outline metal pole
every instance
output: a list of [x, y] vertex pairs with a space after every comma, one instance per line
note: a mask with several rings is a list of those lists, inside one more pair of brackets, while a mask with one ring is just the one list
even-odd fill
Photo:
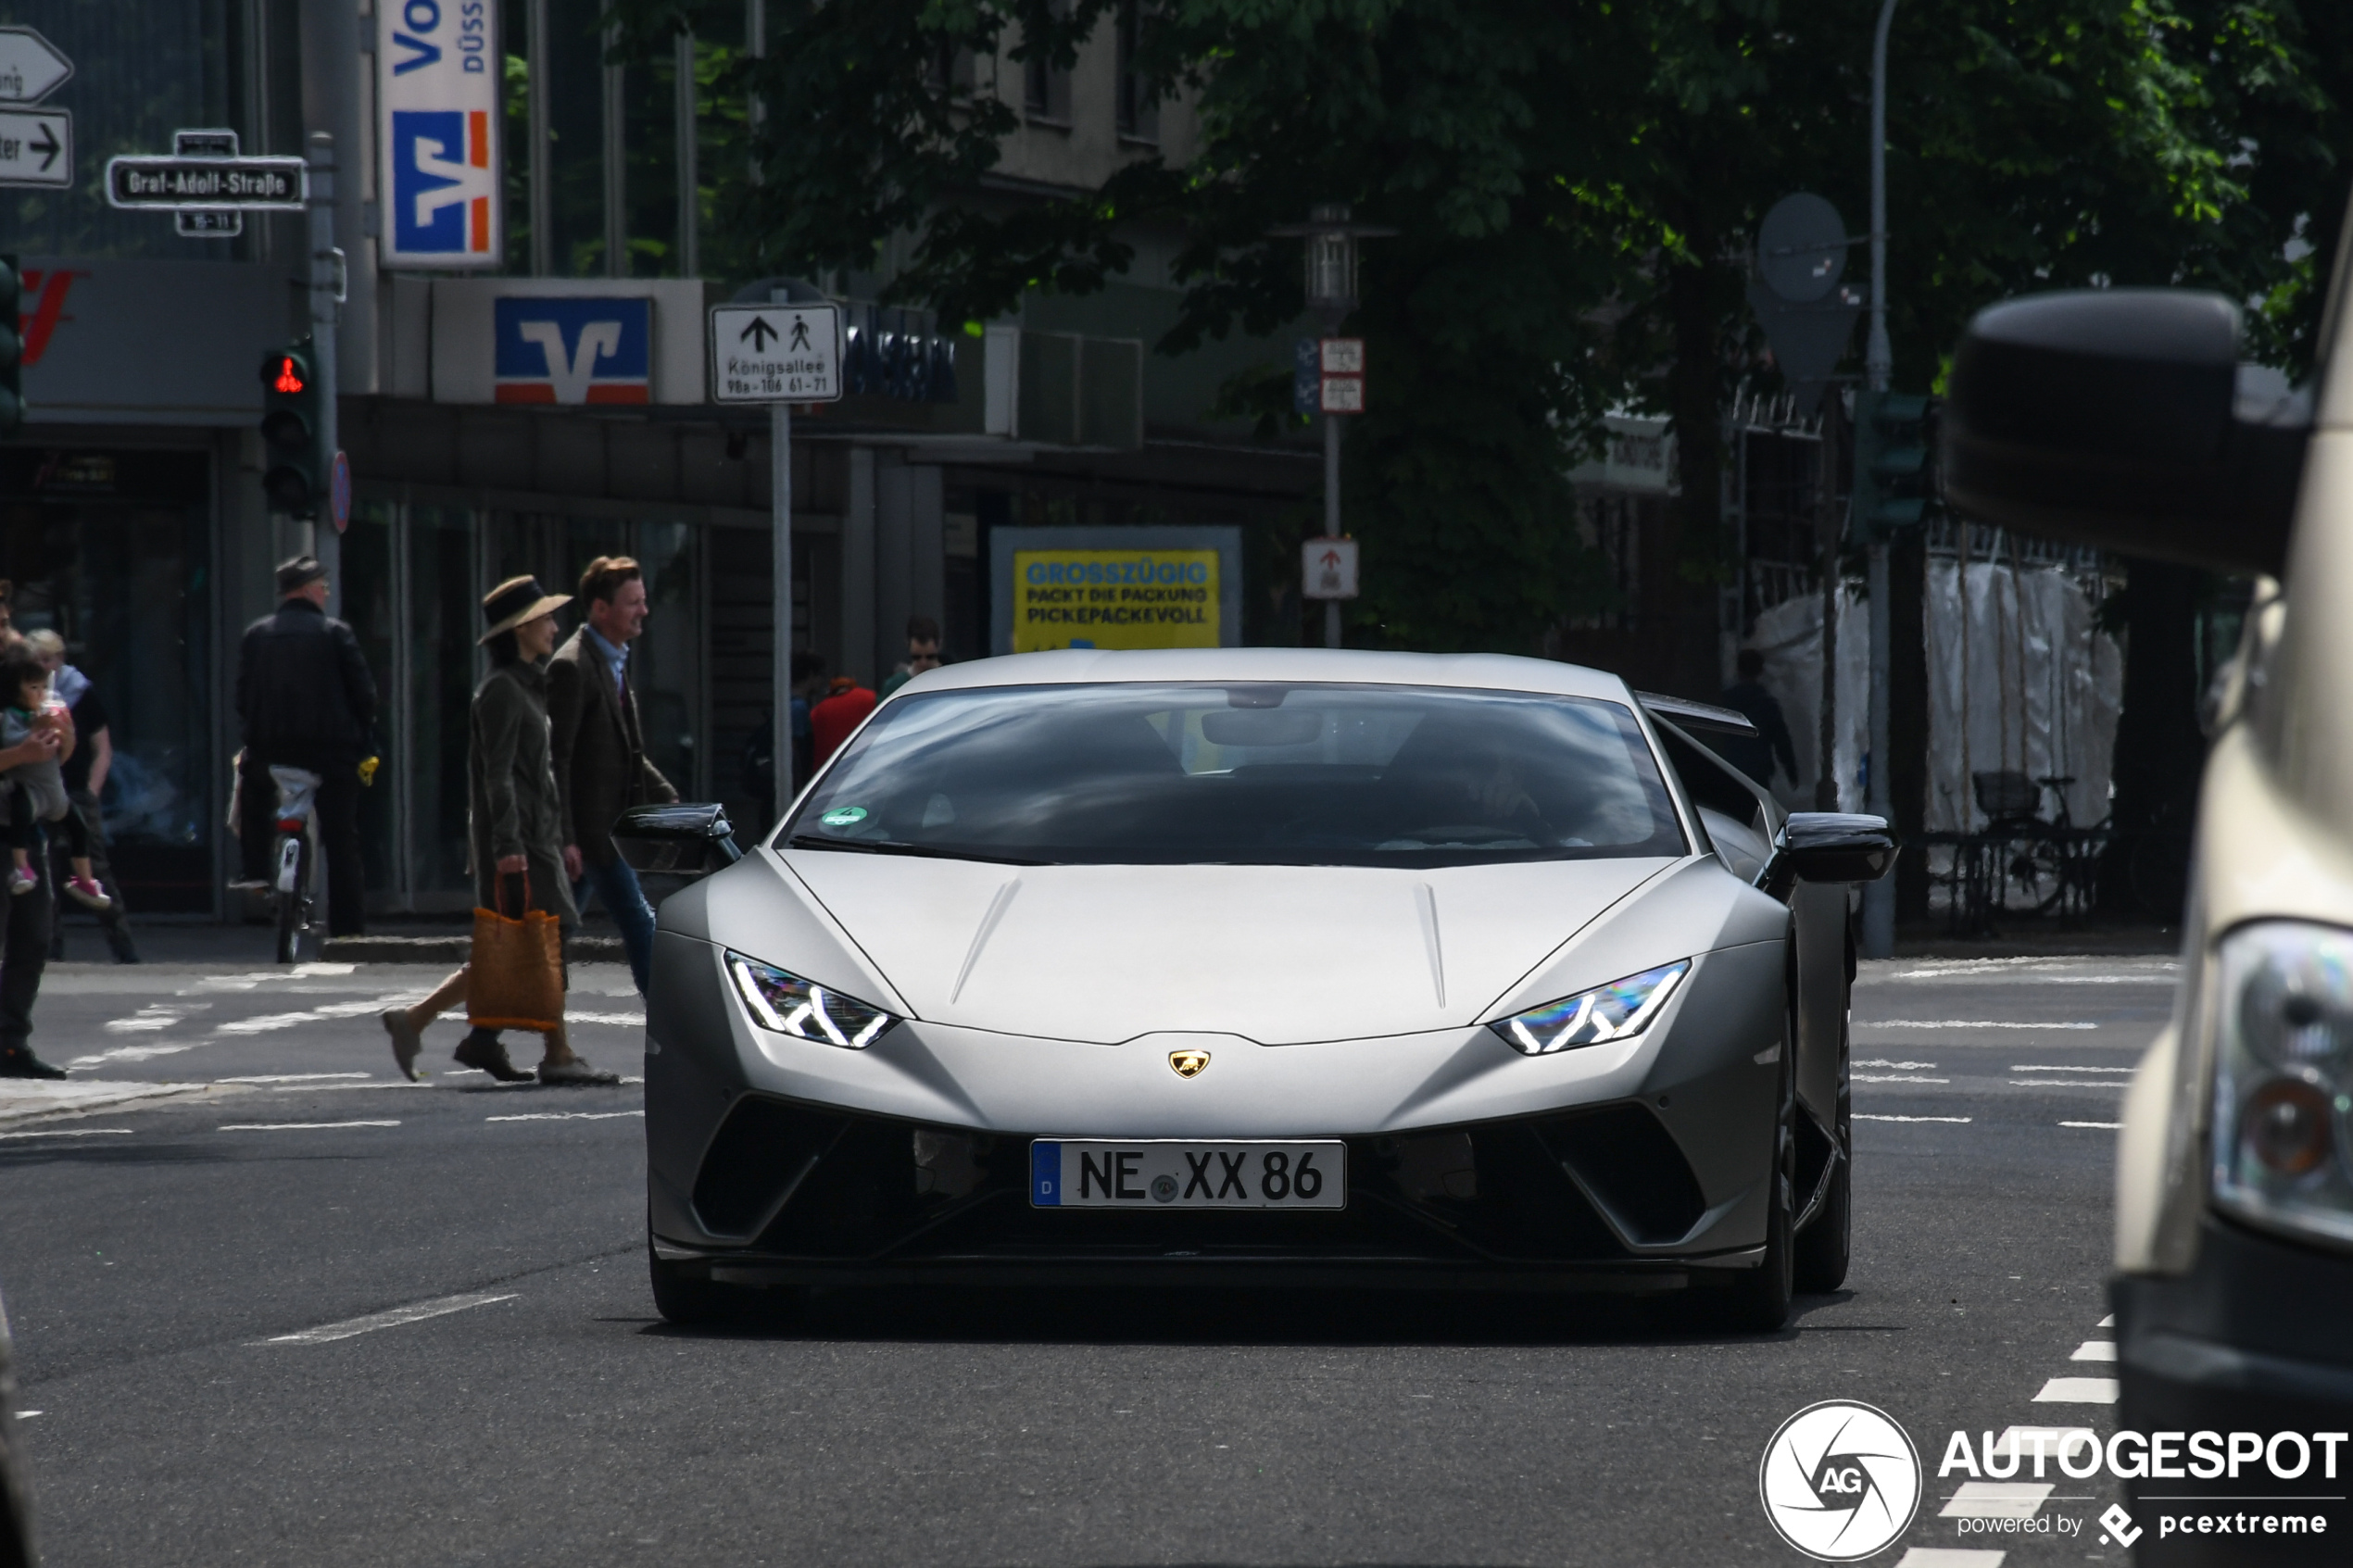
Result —
[[[1866, 365], [1867, 381], [1874, 393], [1886, 393], [1892, 377], [1892, 350], [1885, 324], [1885, 253], [1886, 245], [1885, 139], [1887, 45], [1896, 0], [1883, 0], [1874, 36], [1870, 162], [1871, 207], [1871, 307]], [[1869, 548], [1869, 694], [1867, 810], [1892, 819], [1890, 693], [1892, 663], [1891, 576], [1887, 544], [1875, 539]], [[1891, 877], [1864, 884], [1860, 955], [1876, 959], [1893, 956], [1894, 942], [1894, 886]]]
[[[775, 821], [781, 822], [795, 794], [791, 721], [791, 667], [793, 655], [791, 405], [780, 401], [771, 405], [772, 571], [774, 629], [773, 671], [774, 709], [772, 722]], [[772, 300], [781, 303], [788, 299], [788, 290], [777, 287], [771, 292]]]
[[692, 32], [680, 32], [675, 39], [675, 122], [678, 210], [679, 277], [699, 277], [699, 209], [698, 122], [698, 83], [696, 78], [696, 42]]
[[[610, 278], [626, 278], [631, 270], [627, 249], [628, 218], [626, 200], [626, 67], [609, 63], [603, 67], [602, 174], [603, 178], [605, 274]], [[609, 47], [618, 42], [618, 29], [609, 29], [604, 39]]]
[[551, 126], [548, 0], [529, 0], [526, 41], [530, 147], [528, 153], [531, 274], [543, 277], [553, 273]]
[[[308, 212], [310, 260], [308, 295], [315, 377], [320, 384], [321, 428], [317, 433], [318, 448], [332, 462], [339, 449], [337, 339], [338, 271], [341, 256], [334, 245], [335, 151], [333, 136], [324, 132], [312, 132], [308, 138]], [[333, 524], [331, 503], [320, 512], [323, 527], [314, 525], [313, 553], [326, 571], [329, 586], [328, 614], [340, 616], [344, 585], [340, 567], [340, 534]]]
[[[767, 51], [765, 15], [765, 0], [747, 0], [746, 30], [747, 52], [753, 59], [765, 58]], [[759, 132], [764, 121], [764, 107], [757, 92], [749, 95], [747, 106], [747, 130], [750, 151], [749, 180], [754, 186], [761, 182], [761, 172], [757, 143]]]
[[[1325, 533], [1327, 537], [1337, 539], [1341, 535], [1340, 461], [1340, 415], [1327, 413], [1324, 417], [1325, 495]], [[1339, 649], [1342, 645], [1340, 603], [1336, 599], [1327, 599], [1325, 617], [1325, 640], [1327, 647]]]

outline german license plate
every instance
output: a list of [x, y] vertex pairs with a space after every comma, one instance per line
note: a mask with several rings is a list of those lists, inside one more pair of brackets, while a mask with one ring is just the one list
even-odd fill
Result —
[[1346, 1208], [1346, 1145], [1339, 1140], [1280, 1141], [1093, 1140], [1034, 1140], [1030, 1200], [1034, 1207], [1139, 1209], [1339, 1210]]

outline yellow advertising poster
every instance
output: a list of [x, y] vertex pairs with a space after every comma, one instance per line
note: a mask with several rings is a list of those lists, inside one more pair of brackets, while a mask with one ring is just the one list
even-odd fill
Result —
[[1129, 548], [1122, 549], [1018, 549], [1013, 552], [1013, 653], [1077, 647], [1125, 649], [1218, 646], [1221, 643], [1219, 552], [1213, 548]]

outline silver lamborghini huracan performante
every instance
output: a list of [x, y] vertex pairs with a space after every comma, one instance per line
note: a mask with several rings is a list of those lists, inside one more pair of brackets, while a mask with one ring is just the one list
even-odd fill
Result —
[[1018, 655], [928, 672], [883, 703], [758, 848], [738, 854], [715, 807], [646, 808], [615, 833], [641, 871], [692, 879], [661, 904], [645, 1049], [650, 1265], [659, 1310], [677, 1322], [726, 1314], [750, 1293], [853, 1284], [1359, 1285], [1701, 1292], [1730, 1324], [1779, 1327], [1793, 1291], [1835, 1288], [1846, 1271], [1850, 1210], [1846, 1013], [1853, 968], [1847, 884], [1885, 873], [1895, 846], [1878, 818], [1787, 812], [1706, 745], [1747, 722], [1733, 712], [1634, 694], [1617, 677], [1541, 659], [1277, 649]]

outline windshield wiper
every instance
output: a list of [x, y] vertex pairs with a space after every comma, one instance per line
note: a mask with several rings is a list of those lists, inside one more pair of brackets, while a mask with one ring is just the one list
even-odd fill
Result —
[[787, 842], [787, 847], [955, 859], [1027, 867], [1048, 865], [1053, 862], [886, 840], [839, 840], [807, 834], [795, 834]]

